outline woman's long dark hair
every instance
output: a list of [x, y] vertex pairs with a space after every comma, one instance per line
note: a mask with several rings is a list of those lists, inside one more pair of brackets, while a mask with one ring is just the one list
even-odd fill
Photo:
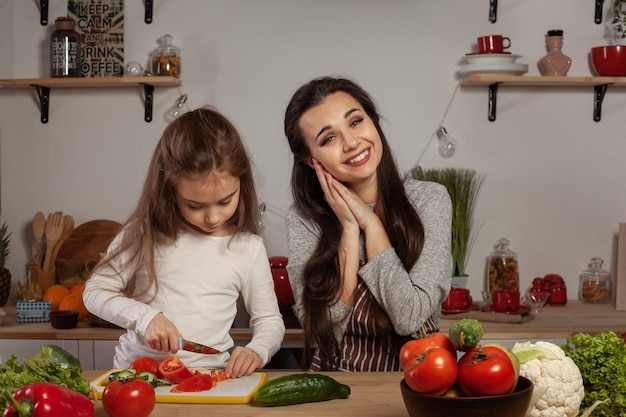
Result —
[[[358, 102], [373, 122], [381, 138], [383, 153], [381, 161], [377, 168], [378, 194], [374, 209], [386, 229], [392, 245], [407, 271], [415, 264], [422, 250], [424, 239], [424, 230], [420, 218], [405, 194], [403, 183], [388, 143], [380, 124], [380, 118], [373, 100], [365, 90], [351, 80], [342, 78], [322, 77], [313, 80], [299, 88], [290, 100], [285, 113], [284, 130], [294, 157], [291, 184], [294, 201], [301, 214], [319, 227], [321, 235], [316, 248], [303, 269], [304, 289], [303, 293], [305, 346], [318, 346], [323, 369], [333, 369], [336, 365], [339, 354], [328, 307], [336, 301], [336, 297], [341, 287], [341, 275], [338, 254], [342, 228], [335, 214], [326, 202], [315, 171], [305, 162], [311, 155], [300, 127], [300, 119], [305, 112], [321, 103], [330, 95], [337, 92], [347, 93]], [[395, 334], [388, 316], [377, 302], [373, 302], [375, 319], [382, 335], [390, 337]], [[311, 361], [311, 351], [305, 348], [302, 363], [307, 368]]]

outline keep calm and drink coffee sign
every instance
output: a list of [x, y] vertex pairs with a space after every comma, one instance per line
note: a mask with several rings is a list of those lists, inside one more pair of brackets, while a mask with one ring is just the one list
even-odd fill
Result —
[[76, 22], [76, 31], [81, 35], [81, 77], [112, 77], [123, 76], [124, 66], [124, 0], [68, 0], [68, 15], [74, 18]]

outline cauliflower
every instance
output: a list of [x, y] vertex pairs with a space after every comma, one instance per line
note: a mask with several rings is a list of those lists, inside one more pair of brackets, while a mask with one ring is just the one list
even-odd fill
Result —
[[581, 372], [573, 360], [566, 355], [558, 345], [548, 342], [539, 341], [534, 344], [530, 342], [516, 343], [512, 350], [520, 360], [520, 375], [526, 377], [534, 383], [535, 387], [532, 400], [527, 415], [529, 417], [573, 417], [577, 415], [584, 396], [584, 388]]

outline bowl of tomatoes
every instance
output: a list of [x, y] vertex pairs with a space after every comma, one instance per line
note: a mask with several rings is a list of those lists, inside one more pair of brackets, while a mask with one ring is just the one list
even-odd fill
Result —
[[400, 385], [403, 399], [410, 417], [471, 417], [525, 417], [532, 396], [533, 384], [529, 379], [520, 376], [513, 391], [507, 394], [488, 396], [457, 396], [421, 394], [412, 390], [403, 378]]

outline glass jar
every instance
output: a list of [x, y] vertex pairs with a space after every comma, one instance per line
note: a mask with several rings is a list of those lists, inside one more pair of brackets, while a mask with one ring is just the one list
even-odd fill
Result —
[[610, 273], [602, 268], [603, 259], [595, 257], [590, 260], [589, 268], [583, 271], [581, 278], [580, 291], [580, 300], [587, 303], [606, 303], [611, 301], [612, 297], [612, 289]]
[[179, 47], [172, 45], [173, 36], [166, 34], [159, 38], [158, 43], [159, 41], [160, 46], [154, 49], [152, 53], [151, 60], [152, 75], [159, 76], [170, 76], [179, 77], [181, 68], [181, 51]]
[[488, 287], [490, 292], [498, 290], [512, 290], [519, 291], [519, 274], [517, 254], [508, 248], [510, 241], [504, 237], [496, 243], [494, 251], [490, 254], [488, 264]]
[[81, 45], [80, 36], [75, 30], [75, 22], [73, 18], [68, 16], [57, 17], [55, 24], [55, 29], [50, 38], [50, 76], [54, 78], [73, 77], [80, 77], [81, 68], [80, 63]]

